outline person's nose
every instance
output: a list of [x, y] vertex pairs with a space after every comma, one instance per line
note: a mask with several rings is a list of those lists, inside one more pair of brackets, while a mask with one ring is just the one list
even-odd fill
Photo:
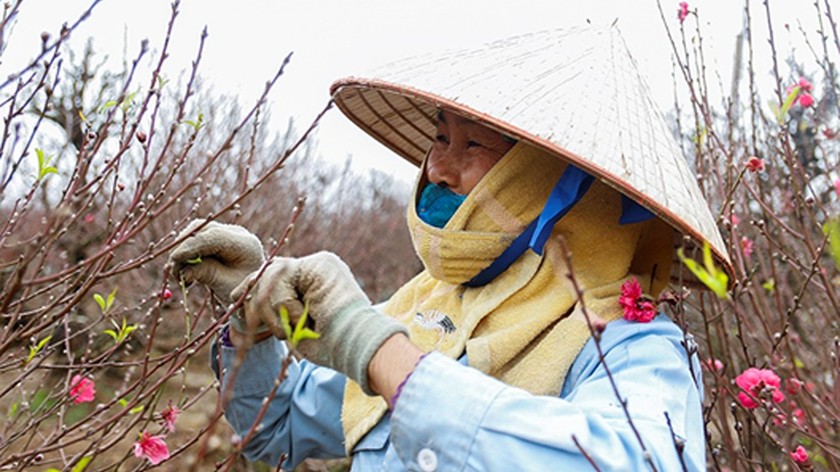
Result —
[[460, 186], [460, 175], [458, 165], [459, 160], [456, 152], [452, 150], [450, 145], [444, 150], [432, 150], [428, 159], [426, 172], [428, 181], [447, 188], [457, 193]]

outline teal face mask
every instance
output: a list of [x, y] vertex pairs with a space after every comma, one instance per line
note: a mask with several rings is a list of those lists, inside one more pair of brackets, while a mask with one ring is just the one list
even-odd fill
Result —
[[417, 207], [417, 213], [419, 218], [426, 223], [437, 228], [443, 228], [467, 197], [466, 195], [460, 195], [455, 193], [449, 189], [430, 182], [422, 191]]

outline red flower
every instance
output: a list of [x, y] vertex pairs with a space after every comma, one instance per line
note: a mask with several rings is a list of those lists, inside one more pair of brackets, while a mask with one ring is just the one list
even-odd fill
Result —
[[746, 164], [746, 168], [751, 172], [757, 172], [765, 170], [765, 163], [764, 159], [761, 159], [755, 156], [749, 158]]
[[170, 457], [169, 451], [164, 441], [164, 436], [152, 436], [147, 432], [140, 433], [140, 439], [134, 443], [134, 455], [139, 458], [147, 458], [154, 466]]
[[798, 394], [801, 390], [804, 384], [801, 380], [794, 378], [790, 378], [785, 381], [785, 389], [789, 395], [794, 395]]
[[823, 136], [828, 140], [832, 140], [836, 138], [840, 132], [832, 130], [833, 129], [828, 128], [824, 128], [822, 131]]
[[806, 78], [802, 77], [799, 80], [797, 85], [800, 87], [801, 92], [809, 93], [813, 90], [813, 86], [812, 85]]
[[679, 3], [678, 14], [678, 18], [681, 24], [684, 22], [687, 17], [689, 13], [688, 7], [688, 3], [686, 2], [681, 2]]
[[808, 93], [803, 93], [799, 95], [797, 99], [799, 104], [804, 108], [806, 108], [810, 107], [814, 104], [814, 100], [812, 96]]
[[95, 397], [95, 385], [93, 381], [87, 378], [77, 374], [71, 380], [71, 384], [69, 392], [69, 396], [74, 404], [84, 403], [93, 401]]
[[629, 321], [650, 322], [656, 315], [656, 305], [650, 298], [643, 295], [641, 287], [637, 279], [635, 277], [622, 283], [619, 303], [623, 309], [624, 313], [623, 318]]
[[758, 369], [753, 367], [748, 369], [735, 378], [735, 384], [743, 390], [738, 393], [738, 399], [743, 406], [748, 409], [753, 409], [759, 406], [756, 401], [769, 394], [774, 403], [778, 403], [786, 398], [779, 388], [781, 383], [780, 379], [771, 369]]
[[753, 251], [753, 241], [748, 238], [747, 236], [743, 236], [740, 242], [743, 255], [744, 254], [745, 258], [749, 259]]
[[175, 432], [175, 423], [181, 411], [170, 402], [168, 408], [164, 410], [161, 414], [162, 419], [164, 420], [165, 426], [169, 432]]
[[798, 445], [795, 451], [789, 453], [791, 457], [798, 465], [803, 465], [808, 463], [808, 453], [802, 445]]
[[167, 300], [171, 298], [172, 297], [172, 293], [170, 289], [169, 288], [165, 288], [162, 293], [162, 298], [165, 300]]

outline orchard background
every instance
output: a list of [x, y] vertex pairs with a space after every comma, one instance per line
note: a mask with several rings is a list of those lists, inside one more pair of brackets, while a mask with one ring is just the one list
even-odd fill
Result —
[[[235, 437], [220, 415], [225, 400], [208, 366], [209, 347], [233, 307], [216, 307], [201, 287], [184, 287], [168, 275], [164, 262], [186, 224], [197, 217], [245, 225], [261, 238], [269, 254], [304, 255], [325, 248], [346, 260], [373, 301], [385, 299], [419, 270], [403, 220], [410, 189], [385, 173], [359, 173], [321, 157], [311, 135], [323, 113], [339, 113], [326, 103], [304, 126], [291, 122], [283, 132], [269, 125], [268, 94], [295, 67], [286, 57], [256, 103], [244, 103], [206, 87], [200, 71], [205, 36], [179, 77], [162, 75], [180, 5], [175, 1], [164, 40], [152, 47], [144, 41], [126, 57], [123, 69], [111, 70], [92, 47], [70, 48], [66, 43], [99, 2], [94, 3], [62, 29], [41, 34], [42, 52], [13, 74], [0, 78], [0, 363], [0, 470], [145, 470], [155, 466], [139, 446], [166, 444], [168, 458], [158, 467], [164, 470], [274, 470], [276, 465], [250, 464], [238, 454], [244, 439]], [[661, 306], [686, 329], [686, 349], [696, 344], [703, 362], [709, 469], [716, 470], [840, 470], [840, 219], [840, 80], [836, 66], [840, 53], [837, 19], [829, 1], [801, 2], [818, 19], [816, 31], [786, 23], [784, 34], [804, 38], [807, 48], [793, 50], [777, 40], [772, 2], [744, 1], [744, 27], [733, 46], [731, 82], [707, 64], [703, 39], [708, 22], [694, 4], [660, 4], [663, 40], [672, 45], [674, 102], [667, 115], [719, 223], [735, 267], [735, 276], [721, 293], [680, 285], [680, 272]], [[0, 28], [0, 57], [15, 46], [14, 23], [24, 0], [6, 3]], [[770, 42], [770, 70], [756, 68], [759, 40]], [[301, 470], [345, 470], [346, 461], [304, 463]], [[137, 65], [149, 58], [156, 65], [149, 73]]]

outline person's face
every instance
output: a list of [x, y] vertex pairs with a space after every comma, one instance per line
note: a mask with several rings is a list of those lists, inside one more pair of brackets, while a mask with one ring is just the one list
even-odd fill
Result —
[[458, 194], [467, 195], [490, 169], [513, 145], [498, 132], [446, 111], [442, 111], [438, 115], [436, 136], [427, 160], [426, 175], [430, 182], [446, 187]]

